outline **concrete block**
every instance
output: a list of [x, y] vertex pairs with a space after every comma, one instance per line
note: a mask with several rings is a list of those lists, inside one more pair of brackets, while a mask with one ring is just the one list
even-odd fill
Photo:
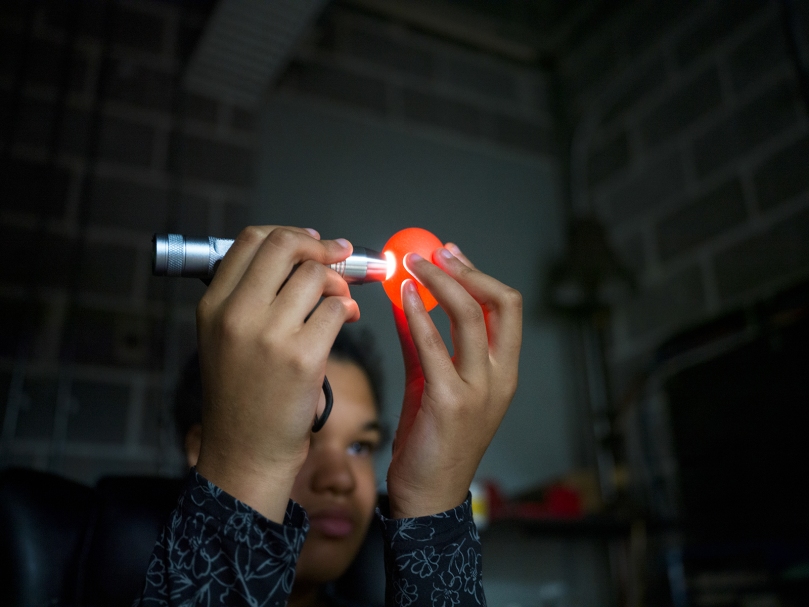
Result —
[[745, 221], [747, 214], [740, 182], [735, 178], [730, 181], [722, 184], [706, 194], [699, 197], [661, 220], [656, 230], [659, 254], [664, 261], [680, 254]]
[[293, 61], [283, 76], [280, 84], [283, 88], [292, 89], [300, 92], [359, 107], [380, 114], [384, 113], [386, 104], [385, 85], [381, 79], [360, 75], [341, 68]]
[[724, 250], [715, 256], [715, 272], [720, 296], [728, 298], [752, 291], [775, 280], [786, 279], [791, 276], [803, 277], [809, 274], [809, 210], [804, 209], [774, 226]]
[[85, 308], [77, 308], [69, 320], [72, 331], [66, 336], [64, 348], [73, 352], [74, 360], [78, 363], [93, 364], [144, 369], [159, 369], [162, 365], [162, 352], [164, 339], [162, 323], [150, 318], [130, 313], [123, 313]]
[[11, 91], [0, 89], [0, 144], [5, 145], [6, 141], [13, 137], [13, 132], [11, 132], [11, 125], [16, 123], [11, 115], [13, 102], [13, 95]]
[[[9, 389], [11, 382], [11, 374], [6, 372], [0, 372], [0, 394], [7, 395], [9, 394]], [[0, 398], [0, 419], [5, 420], [6, 409], [7, 407], [8, 397], [4, 398]], [[4, 347], [1, 344], [0, 348]]]
[[176, 227], [171, 225], [169, 229], [175, 229], [181, 233], [191, 236], [205, 236], [210, 235], [208, 223], [209, 219], [209, 203], [207, 199], [201, 197], [188, 194], [181, 194], [178, 199], [179, 205], [177, 223]]
[[138, 442], [142, 445], [149, 446], [157, 446], [160, 442], [162, 434], [167, 426], [171, 424], [171, 432], [174, 433], [171, 407], [172, 403], [168, 402], [164, 404], [162, 391], [158, 390], [150, 390], [147, 394], [144, 401], [142, 413], [140, 434]]
[[37, 10], [34, 18], [44, 23], [51, 28], [65, 30], [70, 24], [77, 11], [81, 12], [81, 6], [82, 2], [71, 2], [67, 3], [56, 0], [41, 0], [36, 4]]
[[27, 6], [26, 0], [8, 0], [5, 2], [0, 3], [0, 16], [3, 20], [3, 23], [19, 25], [22, 24]]
[[151, 163], [155, 136], [155, 128], [141, 123], [137, 123], [110, 116], [104, 116], [101, 126], [98, 154], [101, 159], [144, 167], [149, 167]]
[[487, 65], [480, 61], [466, 60], [459, 57], [444, 57], [441, 61], [435, 75], [436, 80], [445, 82], [476, 93], [508, 101], [516, 101], [518, 96], [518, 89], [514, 74], [507, 69], [494, 65]]
[[[34, 38], [31, 42], [25, 76], [28, 83], [58, 87], [62, 86], [62, 81], [65, 77], [64, 72], [65, 61], [68, 50], [63, 44], [59, 44], [49, 40]], [[87, 60], [79, 53], [75, 51], [70, 59], [70, 73], [67, 77], [70, 90], [83, 90], [88, 71]]]
[[433, 58], [431, 53], [399, 41], [358, 28], [353, 28], [343, 34], [344, 43], [340, 50], [370, 63], [378, 65], [391, 70], [429, 79], [433, 73]]
[[115, 60], [111, 68], [105, 94], [108, 99], [118, 101], [130, 103], [144, 108], [169, 111], [171, 105], [174, 82], [172, 76], [168, 71], [154, 69], [126, 60]]
[[[5, 81], [13, 82], [17, 72], [22, 53], [23, 37], [21, 32], [15, 29], [4, 28], [0, 37], [0, 78]], [[0, 3], [1, 6], [6, 3]]]
[[123, 296], [128, 296], [131, 292], [136, 259], [136, 250], [130, 247], [103, 244], [87, 243], [83, 249], [79, 269], [79, 287], [82, 291]]
[[115, 178], [98, 177], [92, 185], [89, 218], [90, 224], [120, 227], [133, 230], [142, 230], [149, 233], [161, 230], [166, 225], [167, 213], [167, 192], [161, 188], [146, 186]]
[[249, 187], [252, 183], [254, 172], [254, 151], [244, 147], [190, 135], [183, 135], [179, 160], [182, 172], [187, 176], [207, 181], [217, 182], [238, 187]]
[[591, 150], [588, 165], [588, 183], [591, 187], [607, 179], [629, 165], [629, 146], [626, 132], [622, 132]]
[[78, 27], [78, 33], [84, 36], [100, 39], [103, 37], [105, 12], [104, 11], [106, 4], [105, 0], [82, 0], [81, 5], [81, 12], [79, 16]]
[[736, 47], [728, 56], [727, 63], [730, 75], [735, 89], [740, 91], [767, 74], [774, 68], [789, 60], [784, 37], [783, 27], [779, 18], [773, 17], [756, 30]]
[[255, 112], [241, 108], [235, 106], [232, 113], [232, 124], [233, 128], [243, 131], [247, 131], [251, 132], [256, 130], [259, 122], [259, 117]]
[[586, 98], [588, 92], [604, 81], [608, 75], [613, 74], [620, 61], [621, 55], [614, 41], [610, 39], [606, 42], [604, 47], [591, 51], [587, 57], [576, 63], [574, 67], [566, 69], [565, 86], [570, 89], [570, 95], [574, 98]]
[[796, 102], [799, 97], [792, 81], [780, 83], [736, 111], [730, 116], [713, 127], [695, 140], [693, 152], [696, 171], [700, 177], [732, 161], [743, 157], [753, 148], [794, 125], [797, 121]]
[[675, 92], [652, 109], [641, 122], [641, 132], [644, 139], [648, 144], [653, 145], [657, 144], [679, 132], [703, 115], [721, 104], [721, 89], [717, 69], [711, 66], [683, 85]]
[[[40, 303], [19, 299], [11, 299], [3, 297], [0, 301], [0, 338], [0, 356], [14, 359], [20, 352], [20, 347], [25, 345], [32, 347], [36, 338], [36, 332], [42, 313]], [[0, 391], [0, 402], [5, 403], [7, 396], [7, 391]]]
[[662, 58], [658, 58], [642, 67], [630, 67], [629, 71], [635, 72], [630, 75], [622, 75], [623, 81], [617, 94], [605, 106], [603, 116], [603, 122], [609, 122], [636, 103], [645, 95], [662, 85], [668, 77], [665, 60]]
[[4, 209], [27, 213], [31, 213], [50, 218], [58, 218], [63, 217], [70, 176], [64, 168], [18, 159], [9, 158], [0, 167], [0, 199]]
[[611, 218], [615, 221], [621, 221], [637, 217], [661, 202], [669, 199], [683, 190], [684, 186], [684, 171], [681, 159], [678, 152], [674, 151], [660, 157], [648, 165], [626, 183], [614, 190], [608, 197]]
[[548, 128], [523, 120], [504, 115], [490, 114], [488, 120], [495, 125], [496, 140], [501, 144], [535, 154], [550, 155], [556, 155], [557, 147], [554, 132]]
[[480, 111], [468, 104], [448, 99], [435, 95], [409, 89], [402, 90], [403, 112], [405, 117], [417, 121], [475, 136], [480, 136]]
[[199, 94], [186, 91], [182, 93], [182, 99], [180, 105], [180, 111], [183, 117], [211, 124], [216, 124], [218, 117], [218, 101]]
[[24, 383], [23, 390], [24, 394], [18, 416], [14, 437], [20, 439], [47, 440], [53, 437], [54, 421], [57, 402], [58, 388], [57, 381], [53, 379], [33, 378], [27, 378]]
[[22, 98], [18, 109], [17, 123], [14, 129], [13, 142], [43, 147], [49, 149], [51, 144], [52, 134], [55, 122], [55, 106], [51, 103], [30, 98]]
[[129, 402], [129, 386], [78, 381], [73, 384], [71, 394], [73, 402], [67, 424], [67, 441], [72, 442], [107, 444], [124, 443]]
[[688, 0], [670, 0], [666, 2], [652, 2], [635, 11], [630, 20], [624, 36], [625, 43], [632, 55], [638, 55], [648, 46], [655, 42], [668, 30], [676, 25], [688, 13], [699, 5]]
[[147, 300], [154, 302], [174, 302], [191, 307], [196, 306], [205, 291], [206, 286], [202, 281], [194, 279], [173, 280], [162, 277], [149, 276], [148, 280], [147, 289]]
[[60, 151], [81, 156], [88, 152], [88, 141], [91, 117], [89, 112], [81, 109], [67, 107], [63, 117], [62, 131], [59, 143]]
[[163, 40], [164, 21], [158, 16], [132, 9], [120, 3], [116, 3], [113, 7], [113, 19], [112, 40], [115, 45], [127, 46], [138, 50], [156, 53], [161, 53]]
[[804, 137], [777, 152], [763, 163], [755, 172], [754, 179], [759, 207], [764, 210], [774, 207], [809, 189], [809, 137]]
[[230, 238], [235, 238], [244, 228], [248, 226], [250, 222], [249, 217], [248, 208], [245, 204], [229, 203], [224, 205], [222, 220], [223, 226], [223, 235]]
[[143, 475], [152, 475], [166, 463], [162, 458], [155, 457], [153, 461], [145, 458], [143, 454], [136, 454], [132, 460], [125, 459], [123, 448], [120, 452], [121, 456], [111, 458], [108, 454], [110, 447], [105, 445], [101, 453], [90, 455], [81, 455], [67, 454], [61, 457], [59, 464], [61, 474], [70, 479], [92, 486], [103, 476], [112, 475], [136, 476]]
[[6, 266], [3, 281], [12, 284], [42, 287], [64, 288], [68, 285], [73, 267], [76, 260], [76, 242], [64, 236], [42, 231], [6, 226], [0, 228], [0, 253], [3, 259], [16, 260]]
[[708, 52], [716, 45], [733, 32], [754, 14], [769, 4], [768, 0], [726, 0], [715, 4], [714, 10], [709, 12], [704, 18], [682, 36], [677, 45], [676, 52], [679, 64], [684, 67]]
[[626, 305], [628, 333], [632, 339], [654, 330], [668, 329], [671, 333], [700, 317], [704, 312], [705, 299], [700, 270], [694, 265], [668, 278], [665, 282], [645, 288]]
[[635, 272], [636, 276], [642, 275], [646, 268], [647, 264], [645, 246], [643, 240], [643, 235], [639, 232], [635, 232], [621, 240], [614, 242], [614, 248], [620, 262], [629, 269]]
[[182, 21], [179, 25], [176, 32], [176, 43], [175, 47], [177, 56], [185, 62], [191, 54], [196, 46], [203, 29], [198, 24]]

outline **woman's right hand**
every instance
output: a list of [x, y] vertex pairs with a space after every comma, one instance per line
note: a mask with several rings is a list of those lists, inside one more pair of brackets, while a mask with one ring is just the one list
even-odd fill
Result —
[[247, 228], [236, 238], [197, 307], [198, 341], [204, 392], [202, 444], [197, 469], [207, 479], [272, 520], [282, 522], [294, 479], [307, 456], [311, 426], [315, 415], [330, 349], [343, 323], [359, 319], [359, 309], [343, 279], [326, 265], [347, 259], [353, 249], [346, 240], [322, 241], [315, 230], [269, 226]]

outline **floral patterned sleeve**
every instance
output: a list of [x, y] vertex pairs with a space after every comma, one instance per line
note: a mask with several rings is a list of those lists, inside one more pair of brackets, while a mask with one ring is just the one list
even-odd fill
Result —
[[141, 598], [134, 603], [143, 607], [178, 605], [217, 606], [221, 605], [282, 606], [286, 604], [294, 579], [295, 568], [309, 525], [305, 512], [300, 506], [290, 500], [283, 525], [271, 521], [240, 501], [226, 493], [192, 469], [185, 489], [169, 520], [159, 536], [148, 567], [144, 589]]
[[[305, 511], [290, 499], [283, 525], [271, 521], [219, 488], [192, 469], [185, 490], [158, 539], [150, 561], [143, 592], [135, 606], [147, 607], [232, 605], [258, 607], [282, 606], [286, 604], [294, 580], [295, 568], [309, 525]], [[395, 520], [386, 517], [387, 508], [384, 502], [376, 512], [385, 536], [386, 606], [429, 605], [437, 607], [486, 605], [481, 582], [481, 545], [471, 514], [471, 497], [465, 502], [452, 510], [433, 516]]]
[[404, 519], [391, 519], [386, 517], [387, 504], [383, 502], [377, 510], [377, 516], [382, 524], [385, 542], [386, 592], [386, 606], [404, 607], [426, 605], [437, 607], [447, 607], [486, 606], [482, 583], [481, 570], [481, 542], [472, 518], [470, 494], [466, 500], [456, 508], [436, 515]]

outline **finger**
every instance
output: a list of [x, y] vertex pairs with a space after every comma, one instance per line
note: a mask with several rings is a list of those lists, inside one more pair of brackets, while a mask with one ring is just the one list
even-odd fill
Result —
[[455, 356], [455, 364], [461, 377], [468, 380], [480, 373], [483, 366], [489, 363], [489, 348], [486, 324], [482, 307], [458, 282], [441, 269], [417, 255], [408, 254], [404, 262], [406, 267], [432, 294], [450, 318]]
[[409, 329], [420, 363], [424, 378], [427, 383], [435, 383], [446, 382], [446, 377], [448, 373], [456, 374], [455, 368], [446, 346], [440, 334], [426, 310], [417, 290], [415, 281], [407, 278], [401, 285], [403, 307]]
[[461, 251], [457, 245], [453, 243], [449, 242], [444, 245], [455, 257], [461, 260], [464, 264], [473, 269], [477, 269], [476, 268], [473, 263]]
[[[229, 296], [239, 282], [259, 248], [269, 234], [279, 227], [267, 224], [267, 226], [251, 226], [246, 228], [238, 235], [220, 263], [214, 276], [206, 292], [206, 298], [214, 302], [219, 302]], [[288, 229], [319, 238], [316, 231], [301, 228], [289, 227]]]
[[522, 297], [518, 291], [479, 271], [469, 267], [445, 249], [439, 249], [434, 256], [435, 263], [463, 287], [483, 308], [487, 329], [491, 356], [500, 362], [507, 365], [517, 364], [522, 338]]
[[306, 322], [299, 334], [306, 351], [312, 356], [312, 360], [324, 360], [328, 357], [335, 339], [341, 328], [347, 322], [352, 322], [359, 319], [360, 314], [357, 302], [349, 297], [335, 296], [329, 296], [322, 300]]
[[394, 443], [405, 444], [406, 441], [419, 409], [424, 385], [424, 378], [416, 347], [413, 341], [407, 319], [404, 310], [392, 304], [393, 312], [403, 356], [405, 368], [405, 394], [402, 405], [399, 421], [397, 425]]
[[277, 326], [285, 328], [289, 332], [296, 330], [304, 323], [307, 317], [318, 304], [321, 298], [335, 296], [351, 298], [349, 287], [345, 281], [338, 273], [324, 265], [308, 259], [295, 269], [270, 306], [270, 314]]
[[403, 310], [395, 305], [391, 304], [398, 336], [402, 353], [405, 369], [406, 383], [422, 375], [421, 366], [418, 358], [418, 354], [412, 338], [405, 314]]
[[277, 228], [268, 235], [258, 249], [233, 292], [233, 296], [243, 301], [246, 308], [241, 311], [248, 314], [257, 307], [263, 312], [265, 307], [272, 302], [296, 265], [311, 260], [324, 264], [336, 263], [345, 259], [350, 255], [352, 247], [348, 242], [342, 239], [335, 241], [331, 240], [319, 241], [308, 234], [284, 228]]

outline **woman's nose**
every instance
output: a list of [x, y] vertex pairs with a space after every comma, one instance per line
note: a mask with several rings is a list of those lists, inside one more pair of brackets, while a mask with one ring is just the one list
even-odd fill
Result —
[[336, 449], [328, 449], [318, 454], [312, 477], [312, 489], [317, 492], [349, 493], [354, 490], [355, 484], [354, 474], [349, 461], [349, 455]]

